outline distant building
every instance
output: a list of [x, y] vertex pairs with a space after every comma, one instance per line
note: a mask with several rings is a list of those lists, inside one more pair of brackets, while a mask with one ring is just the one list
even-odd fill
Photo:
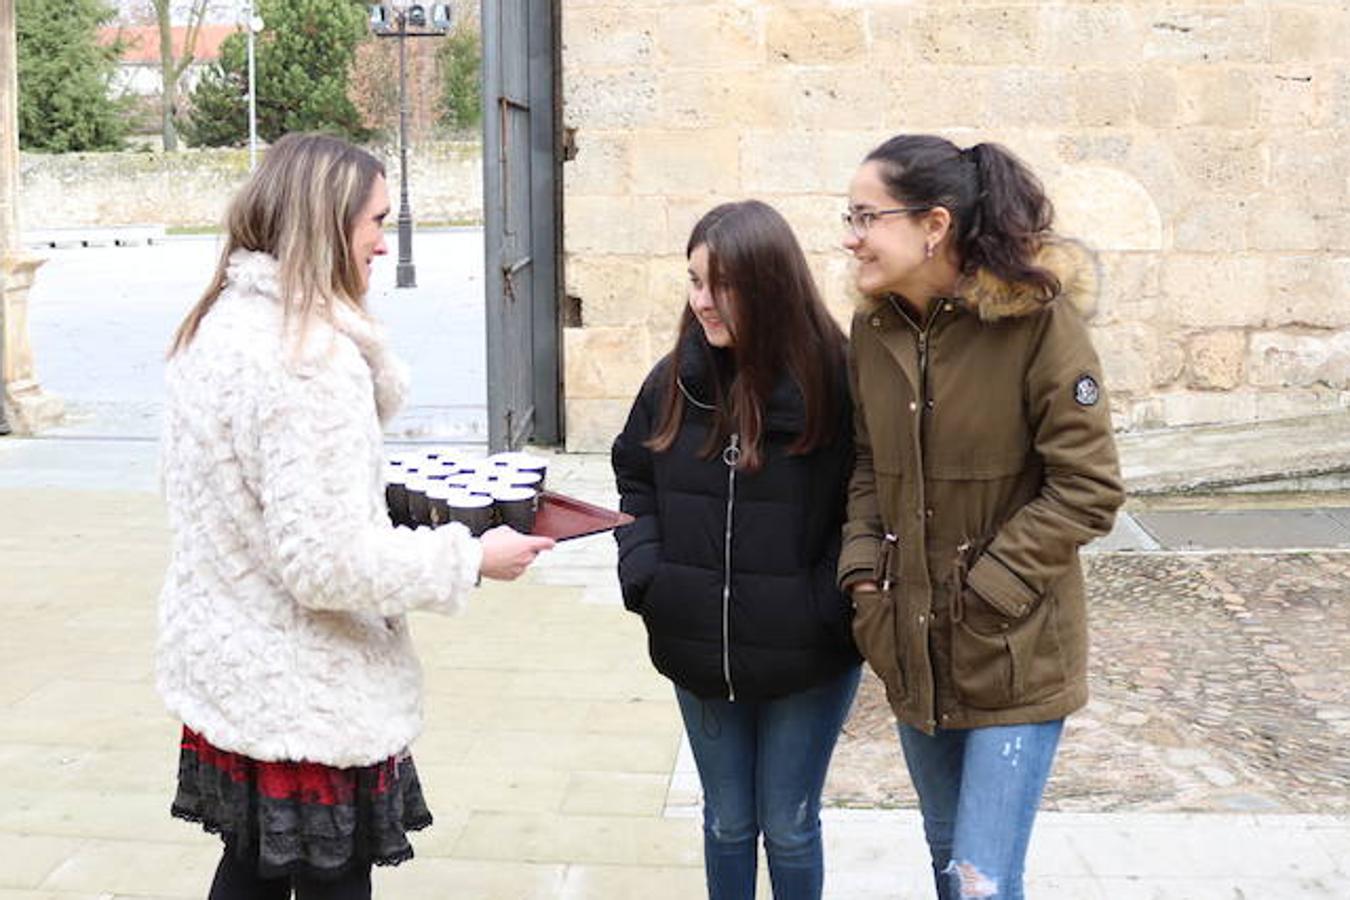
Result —
[[[158, 96], [162, 89], [159, 28], [154, 25], [122, 25], [100, 29], [99, 40], [101, 44], [110, 45], [120, 38], [126, 45], [117, 72], [112, 83], [113, 91], [144, 97]], [[203, 71], [218, 60], [222, 42], [238, 30], [238, 26], [231, 24], [206, 24], [200, 28], [193, 51], [193, 62], [184, 73], [180, 82], [180, 89], [188, 93], [195, 87]], [[171, 29], [175, 59], [181, 58], [188, 28], [177, 25]]]
[[[133, 24], [155, 24], [155, 10], [151, 0], [108, 0], [107, 4], [117, 12], [116, 20], [122, 23]], [[209, 0], [206, 7], [205, 20], [208, 24], [233, 24], [241, 18], [243, 4], [242, 0]], [[174, 24], [185, 23], [195, 4], [193, 0], [174, 0], [171, 4], [171, 18]]]

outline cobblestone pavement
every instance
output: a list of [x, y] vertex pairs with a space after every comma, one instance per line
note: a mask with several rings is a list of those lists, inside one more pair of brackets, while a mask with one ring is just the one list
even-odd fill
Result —
[[[1229, 811], [1350, 813], [1350, 553], [1283, 554], [1107, 554], [1085, 557], [1092, 614], [1091, 703], [1070, 718], [1043, 808], [1067, 811]], [[915, 806], [880, 683], [868, 677], [841, 740], [826, 791], [827, 803], [837, 806]]]

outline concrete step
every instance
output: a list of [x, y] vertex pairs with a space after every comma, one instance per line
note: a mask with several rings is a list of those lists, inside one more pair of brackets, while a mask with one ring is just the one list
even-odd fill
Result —
[[1251, 423], [1169, 429], [1123, 434], [1117, 438], [1126, 485], [1131, 496], [1170, 494], [1269, 491], [1345, 490], [1350, 487], [1350, 411], [1334, 414]]

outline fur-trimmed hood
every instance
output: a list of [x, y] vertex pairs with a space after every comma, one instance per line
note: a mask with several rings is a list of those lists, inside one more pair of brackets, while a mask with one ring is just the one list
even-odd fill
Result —
[[[1101, 278], [1097, 256], [1085, 245], [1070, 239], [1056, 238], [1043, 245], [1035, 258], [1036, 264], [1054, 273], [1062, 285], [1059, 293], [1048, 300], [1041, 299], [1033, 285], [1003, 279], [982, 268], [962, 278], [958, 285], [957, 299], [984, 322], [1029, 315], [1043, 308], [1046, 303], [1061, 300], [1070, 304], [1087, 320], [1095, 313]], [[883, 297], [867, 298], [864, 308], [871, 309], [885, 302]]]

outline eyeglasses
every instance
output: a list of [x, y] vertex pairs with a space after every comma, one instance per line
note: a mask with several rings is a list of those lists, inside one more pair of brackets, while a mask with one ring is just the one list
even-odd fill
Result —
[[921, 212], [931, 210], [932, 206], [907, 206], [875, 210], [848, 210], [842, 214], [842, 220], [844, 224], [856, 238], [861, 239], [865, 237], [873, 223], [878, 219], [886, 216], [904, 213]]

